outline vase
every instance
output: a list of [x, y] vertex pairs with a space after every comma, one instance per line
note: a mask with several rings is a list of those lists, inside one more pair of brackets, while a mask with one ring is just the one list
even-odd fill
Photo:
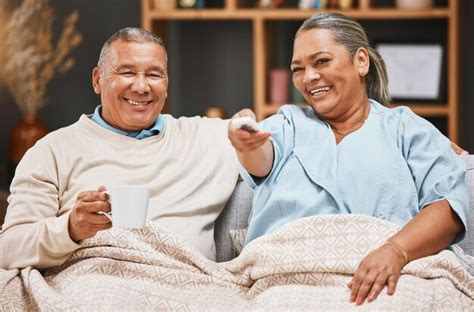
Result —
[[433, 7], [433, 0], [396, 0], [396, 4], [397, 8], [401, 9], [412, 10], [428, 9], [432, 7]]
[[28, 149], [34, 145], [39, 139], [46, 135], [49, 131], [45, 124], [41, 121], [36, 113], [29, 113], [23, 115], [18, 123], [11, 130], [9, 141], [9, 178], [13, 177], [14, 170]]

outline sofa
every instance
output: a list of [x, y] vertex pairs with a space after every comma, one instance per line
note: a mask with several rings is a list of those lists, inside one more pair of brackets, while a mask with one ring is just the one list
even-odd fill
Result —
[[[235, 249], [230, 235], [230, 231], [246, 228], [248, 225], [248, 217], [251, 211], [253, 193], [251, 188], [242, 181], [239, 181], [237, 184], [233, 194], [223, 211], [217, 220], [215, 226], [216, 257], [218, 262], [228, 261], [236, 257], [237, 253]], [[459, 245], [464, 251], [468, 255], [474, 256], [474, 155], [462, 155], [461, 158], [466, 162], [466, 180], [468, 187], [470, 206], [471, 213], [468, 218], [468, 227], [466, 235], [463, 241]]]

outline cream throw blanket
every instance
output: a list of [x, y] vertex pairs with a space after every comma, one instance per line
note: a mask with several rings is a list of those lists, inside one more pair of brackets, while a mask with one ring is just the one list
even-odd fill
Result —
[[[240, 256], [232, 261], [218, 264], [209, 260], [192, 247], [151, 223], [145, 229], [129, 231], [114, 229], [100, 233], [84, 243], [83, 247], [74, 253], [64, 265], [50, 269], [42, 273], [35, 269], [0, 271], [0, 310], [50, 311], [145, 310], [199, 311], [218, 310], [278, 310], [282, 311], [293, 310], [344, 310], [356, 308], [349, 301], [350, 291], [346, 286], [360, 261], [369, 252], [380, 245], [397, 230], [395, 226], [385, 221], [362, 215], [329, 215], [310, 217], [292, 222], [272, 234], [259, 238], [244, 248]], [[385, 289], [376, 301], [358, 308], [365, 310], [419, 310], [474, 311], [474, 278], [464, 270], [450, 251], [443, 251], [436, 255], [411, 262], [403, 270], [395, 295], [388, 296]]]

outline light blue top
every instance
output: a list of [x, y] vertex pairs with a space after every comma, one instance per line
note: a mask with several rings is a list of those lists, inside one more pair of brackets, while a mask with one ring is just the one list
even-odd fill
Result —
[[[312, 109], [288, 105], [281, 107], [277, 114], [261, 122], [262, 127], [272, 133], [271, 139], [274, 147], [274, 162], [270, 173], [265, 179], [255, 180], [241, 167], [241, 173], [245, 181], [255, 190], [246, 242], [268, 233], [293, 220], [313, 215], [346, 213], [367, 215], [387, 220], [402, 227], [425, 206], [439, 200], [446, 199], [465, 226], [469, 207], [467, 188], [465, 181], [465, 164], [451, 149], [449, 140], [427, 121], [416, 115], [407, 106], [390, 109], [370, 99], [371, 109], [365, 124], [358, 130], [348, 135], [338, 144], [328, 124], [315, 116]], [[456, 241], [462, 240], [464, 232], [456, 236]]]
[[129, 132], [118, 129], [109, 125], [101, 116], [102, 108], [101, 104], [95, 108], [93, 115], [90, 118], [99, 125], [106, 129], [114, 132], [120, 134], [140, 140], [159, 134], [163, 130], [165, 121], [161, 113], [157, 118], [153, 126], [149, 129], [144, 129], [140, 131], [134, 132]]

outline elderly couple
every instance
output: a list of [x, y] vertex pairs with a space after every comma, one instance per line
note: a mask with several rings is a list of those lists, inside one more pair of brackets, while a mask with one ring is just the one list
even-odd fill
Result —
[[[142, 29], [124, 28], [110, 37], [102, 48], [97, 67], [92, 70], [92, 87], [102, 101], [92, 115], [82, 115], [76, 123], [49, 134], [28, 151], [19, 165], [12, 183], [8, 209], [0, 238], [0, 266], [5, 269], [28, 267], [46, 268], [62, 264], [87, 239], [112, 226], [110, 220], [98, 212], [111, 210], [104, 184], [145, 185], [151, 193], [148, 219], [168, 229], [196, 247], [210, 259], [215, 259], [213, 224], [232, 193], [239, 175], [255, 190], [252, 215], [249, 221], [247, 242], [273, 231], [284, 224], [301, 217], [322, 214], [361, 214], [384, 218], [402, 228], [384, 244], [363, 258], [349, 285], [351, 301], [357, 304], [375, 300], [384, 287], [393, 295], [402, 269], [409, 261], [434, 254], [464, 238], [469, 207], [464, 164], [454, 153], [449, 140], [432, 125], [405, 107], [390, 109], [385, 66], [377, 52], [370, 47], [365, 32], [357, 22], [341, 14], [327, 13], [312, 16], [302, 24], [295, 36], [291, 66], [295, 86], [310, 105], [306, 108], [285, 104], [277, 114], [261, 122], [262, 131], [252, 132], [234, 128], [229, 121], [197, 117], [177, 119], [161, 113], [167, 96], [168, 80], [166, 51], [160, 38]], [[255, 116], [251, 110], [244, 109], [232, 117]]]

